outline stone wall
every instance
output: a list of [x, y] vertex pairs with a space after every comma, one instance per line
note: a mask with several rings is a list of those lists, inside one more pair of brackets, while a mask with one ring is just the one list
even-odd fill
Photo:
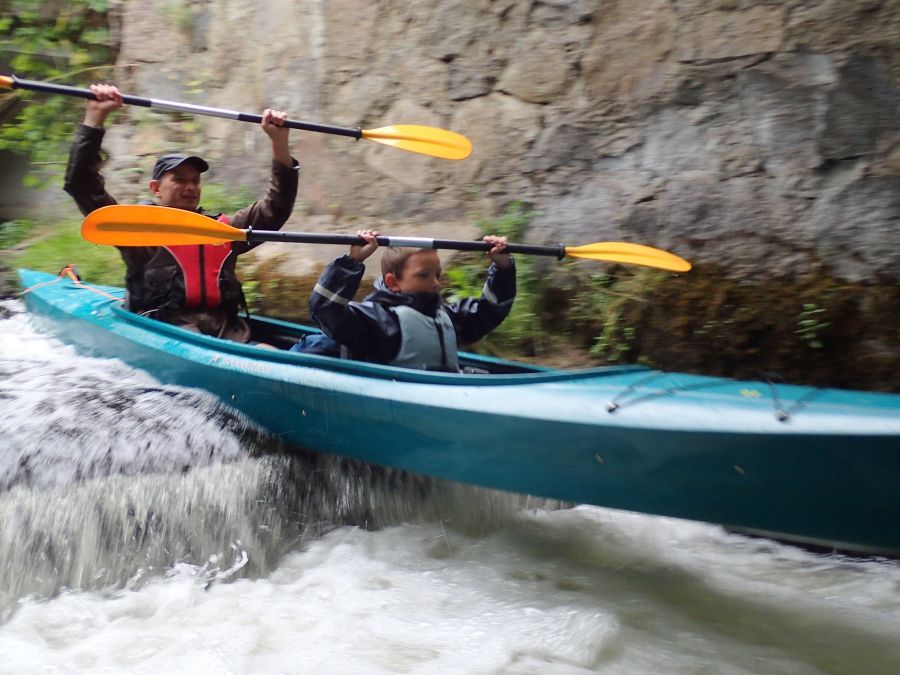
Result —
[[[897, 87], [900, 75], [900, 4], [899, 0], [870, 1], [614, 0], [461, 0], [386, 2], [368, 0], [281, 0], [261, 5], [250, 0], [150, 3], [127, 0], [121, 4], [120, 84], [130, 92], [256, 112], [267, 106], [280, 107], [297, 119], [368, 128], [394, 123], [426, 124], [460, 131], [473, 141], [475, 151], [466, 161], [448, 162], [338, 137], [295, 132], [294, 146], [304, 165], [301, 207], [294, 220], [321, 213], [400, 222], [440, 222], [449, 231], [498, 212], [511, 200], [524, 200], [541, 213], [529, 235], [533, 240], [584, 243], [597, 240], [634, 240], [671, 249], [700, 264], [714, 262], [734, 278], [799, 276], [824, 267], [846, 281], [897, 281], [900, 270], [900, 125]], [[144, 171], [116, 175], [119, 189], [140, 191], [156, 152], [184, 144], [209, 155], [216, 165], [211, 180], [259, 185], [264, 177], [267, 139], [250, 125], [203, 117], [187, 125], [152, 112], [135, 110], [109, 135], [114, 167], [133, 167], [136, 154]]]

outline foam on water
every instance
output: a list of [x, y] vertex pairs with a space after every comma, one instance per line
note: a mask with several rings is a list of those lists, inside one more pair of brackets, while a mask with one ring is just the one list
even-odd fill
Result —
[[[286, 558], [267, 578], [209, 585], [198, 568], [184, 565], [139, 590], [112, 594], [68, 593], [46, 602], [24, 601], [0, 634], [0, 663], [11, 672], [28, 672], [33, 663], [67, 672], [122, 672], [261, 673], [272, 672], [411, 673], [515, 672], [520, 673], [700, 673], [887, 673], [900, 662], [900, 604], [897, 599], [900, 570], [893, 564], [816, 557], [795, 549], [730, 536], [713, 527], [584, 507], [575, 510], [523, 512], [495, 533], [474, 537], [434, 524], [398, 525], [374, 532], [346, 527], [335, 529]], [[892, 586], [891, 601], [881, 593]]]
[[[19, 597], [49, 597], [63, 589], [135, 589], [179, 563], [200, 566], [207, 581], [267, 574], [287, 552], [343, 523], [371, 527], [429, 516], [463, 501], [449, 493], [472, 494], [471, 488], [436, 488], [432, 481], [337, 458], [302, 453], [283, 445], [201, 390], [167, 386], [115, 360], [80, 357], [71, 348], [33, 330], [20, 307], [12, 303], [13, 315], [0, 323], [3, 383], [0, 387], [0, 545], [0, 618], [9, 614]], [[469, 500], [467, 510], [483, 523], [485, 513], [504, 499]]]
[[198, 390], [162, 386], [150, 376], [114, 360], [78, 357], [72, 347], [33, 331], [19, 305], [18, 311], [3, 323], [0, 332], [0, 438], [0, 490], [20, 483], [43, 487], [117, 473], [130, 475], [173, 471], [237, 459], [248, 454], [247, 446], [263, 442], [262, 434], [235, 413], [219, 405], [213, 397]]
[[895, 562], [822, 556], [765, 540], [740, 537], [713, 526], [589, 507], [555, 510], [528, 507], [524, 498], [427, 480], [332, 458], [291, 453], [201, 392], [162, 385], [116, 361], [85, 358], [38, 332], [19, 313], [0, 322], [0, 635], [0, 673], [270, 673], [275, 672], [406, 673], [891, 673], [900, 671], [900, 566]]

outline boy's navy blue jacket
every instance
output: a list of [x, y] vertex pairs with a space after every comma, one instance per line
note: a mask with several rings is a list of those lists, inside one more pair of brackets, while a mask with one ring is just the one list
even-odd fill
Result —
[[454, 326], [459, 344], [471, 344], [478, 341], [497, 327], [509, 314], [516, 292], [515, 265], [511, 265], [509, 269], [500, 269], [493, 263], [489, 268], [487, 278], [480, 299], [467, 298], [458, 303], [450, 304], [441, 303], [435, 294], [407, 294], [390, 291], [380, 278], [376, 283], [376, 290], [360, 302], [351, 302], [361, 282], [365, 266], [345, 254], [331, 263], [322, 273], [311, 296], [310, 303], [311, 316], [324, 333], [349, 349], [352, 358], [377, 363], [389, 363], [396, 358], [402, 344], [398, 317], [388, 308], [401, 305], [408, 305], [432, 317], [440, 306], [447, 312]]

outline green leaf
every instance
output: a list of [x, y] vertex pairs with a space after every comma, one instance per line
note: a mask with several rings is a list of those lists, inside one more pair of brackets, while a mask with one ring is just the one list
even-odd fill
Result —
[[[116, 47], [111, 37], [107, 14], [109, 3], [105, 0], [72, 0], [56, 4], [56, 11], [48, 11], [48, 4], [39, 0], [14, 0], [0, 3], [0, 58], [14, 72], [29, 79], [53, 81], [85, 87], [98, 77], [96, 67], [115, 63]], [[65, 162], [74, 129], [83, 112], [84, 101], [62, 96], [49, 96], [20, 91], [17, 95], [22, 103], [14, 119], [6, 118], [0, 129], [0, 147], [28, 157], [35, 167], [28, 178], [29, 184], [44, 184], [49, 180], [57, 180]]]

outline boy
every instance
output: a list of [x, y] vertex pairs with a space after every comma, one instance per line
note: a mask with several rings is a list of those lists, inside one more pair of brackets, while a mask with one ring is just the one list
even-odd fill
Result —
[[377, 231], [363, 230], [356, 233], [367, 243], [351, 246], [349, 253], [333, 261], [319, 278], [310, 300], [310, 314], [326, 335], [347, 348], [353, 359], [411, 368], [451, 372], [458, 372], [457, 344], [472, 344], [496, 328], [508, 315], [516, 294], [514, 262], [505, 251], [506, 238], [490, 235], [483, 238], [493, 246], [487, 254], [493, 260], [481, 297], [450, 305], [443, 303], [441, 296], [441, 263], [436, 251], [429, 249], [392, 248], [385, 250], [382, 257], [382, 277], [376, 283], [376, 290], [361, 302], [351, 302], [364, 273], [363, 262], [378, 248]]

